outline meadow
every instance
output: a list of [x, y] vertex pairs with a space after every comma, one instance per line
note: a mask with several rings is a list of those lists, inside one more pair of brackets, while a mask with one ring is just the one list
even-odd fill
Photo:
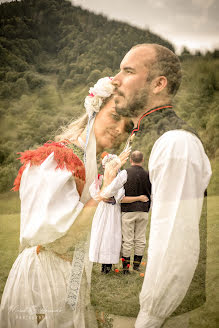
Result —
[[[95, 14], [76, 6], [71, 6], [70, 1], [50, 0], [44, 1], [24, 0], [0, 4], [0, 127], [1, 131], [0, 150], [0, 299], [11, 267], [19, 252], [19, 217], [20, 207], [18, 193], [9, 192], [20, 164], [16, 160], [18, 152], [35, 147], [54, 138], [61, 126], [76, 118], [83, 110], [84, 99], [90, 87], [101, 77], [117, 74], [121, 60], [126, 52], [136, 43], [158, 43], [173, 50], [174, 46], [148, 29], [144, 30]], [[218, 175], [219, 163], [215, 161], [219, 156], [218, 146], [219, 142], [219, 117], [218, 113], [219, 93], [219, 51], [215, 50], [211, 53], [191, 55], [188, 51], [183, 51], [180, 57], [182, 62], [183, 78], [181, 87], [176, 97], [174, 106], [177, 114], [198, 132], [203, 142], [207, 154], [211, 160], [214, 174], [208, 191], [207, 272], [206, 280], [207, 300], [204, 305], [191, 313], [190, 328], [216, 328], [217, 299], [218, 281], [219, 277], [217, 264], [218, 244], [216, 239], [218, 224], [217, 217], [219, 202]], [[119, 272], [113, 272], [106, 276], [100, 275], [100, 265], [94, 265], [92, 279], [92, 303], [99, 312], [125, 316], [136, 317], [139, 310], [138, 298], [143, 279], [142, 275], [132, 272], [128, 277], [121, 274], [121, 263], [115, 267]], [[147, 264], [141, 266], [141, 274], [143, 275]], [[147, 145], [147, 134], [141, 143]], [[109, 326], [105, 323], [102, 327], [107, 328], [111, 326], [108, 319]], [[143, 263], [147, 260], [145, 252]]]
[[[146, 252], [141, 267], [141, 272], [137, 273], [132, 271], [130, 275], [124, 276], [121, 269], [122, 265], [121, 262], [113, 268], [119, 270], [103, 276], [100, 272], [100, 265], [94, 264], [92, 279], [92, 303], [98, 312], [106, 314], [108, 313], [123, 316], [136, 317], [139, 310], [139, 303], [138, 298], [141, 287], [146, 266]], [[218, 218], [219, 206], [219, 196], [216, 191], [217, 187], [218, 174], [214, 173], [209, 187], [207, 227], [207, 263], [206, 286], [206, 293], [207, 299], [205, 304], [199, 308], [191, 312], [190, 317], [190, 328], [217, 328], [218, 296], [218, 286], [219, 282], [218, 265], [218, 249], [217, 232], [219, 228]], [[19, 218], [20, 204], [18, 194], [13, 192], [0, 193], [0, 228], [0, 257], [1, 261], [0, 265], [1, 269], [0, 274], [0, 296], [2, 294], [7, 277], [11, 267], [18, 254], [19, 242]], [[213, 171], [215, 172], [216, 168], [216, 162], [212, 162]], [[108, 327], [104, 325], [101, 327]]]

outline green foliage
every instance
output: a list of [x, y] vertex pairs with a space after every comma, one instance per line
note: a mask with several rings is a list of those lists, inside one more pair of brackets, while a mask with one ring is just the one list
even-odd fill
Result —
[[[90, 86], [103, 76], [112, 76], [116, 74], [123, 56], [132, 46], [138, 43], [158, 43], [168, 47], [173, 50], [173, 46], [165, 40], [147, 30], [141, 30], [124, 23], [108, 20], [104, 17], [71, 5], [70, 1], [50, 0], [23, 0], [0, 4], [0, 125], [2, 136], [0, 143], [0, 155], [1, 169], [0, 182], [2, 190], [9, 190], [20, 164], [15, 160], [16, 152], [31, 148], [53, 138], [60, 127], [83, 113], [83, 103]], [[175, 100], [177, 113], [198, 131], [201, 137], [208, 155], [213, 159], [217, 155], [219, 142], [218, 129], [218, 108], [219, 72], [218, 49], [204, 56], [198, 53], [193, 57], [185, 48], [182, 54], [184, 78], [179, 92]], [[139, 140], [139, 147], [150, 147], [150, 135], [146, 135], [144, 139]], [[160, 130], [164, 128], [166, 121], [161, 121]]]
[[205, 58], [197, 58], [195, 57], [183, 63], [183, 80], [179, 91], [175, 99], [176, 107], [176, 112], [192, 126], [199, 133], [207, 153], [210, 158], [215, 158], [219, 143], [219, 128], [218, 130], [219, 123], [218, 110], [219, 90], [218, 86], [219, 80], [218, 70], [219, 66], [219, 61], [213, 59], [210, 61]]
[[8, 82], [16, 82], [19, 77], [19, 74], [17, 72], [13, 71], [10, 71], [6, 72], [5, 76], [5, 80]]
[[5, 166], [0, 167], [0, 192], [2, 192], [6, 190], [8, 190], [8, 186], [13, 186], [14, 177], [16, 176], [17, 172], [16, 168], [14, 167], [13, 162]]
[[208, 187], [208, 195], [210, 196], [215, 195], [219, 195], [219, 151], [217, 150], [216, 156], [212, 161], [211, 159], [212, 175], [209, 186]]
[[38, 75], [32, 72], [26, 72], [24, 76], [27, 82], [30, 89], [33, 90], [38, 88], [42, 88], [46, 83], [46, 81]]
[[101, 76], [101, 72], [98, 70], [93, 70], [89, 75], [87, 79], [87, 83], [93, 82], [94, 84]]
[[[114, 21], [109, 21], [101, 15], [97, 15], [73, 6], [67, 1], [49, 0], [45, 1], [23, 0], [25, 1], [2, 4], [0, 7], [0, 25], [1, 29], [0, 36], [1, 44], [3, 48], [2, 53], [2, 62], [11, 68], [18, 71], [22, 71], [30, 69], [30, 67], [25, 67], [23, 61], [29, 64], [34, 64], [37, 70], [42, 73], [49, 72], [48, 66], [52, 63], [39, 62], [37, 56], [44, 51], [52, 56], [57, 65], [61, 63], [68, 64], [75, 64], [76, 68], [75, 73], [80, 74], [84, 82], [93, 70], [103, 71], [107, 67], [113, 70], [118, 68], [121, 56], [127, 52], [133, 44], [147, 42], [151, 43], [153, 42], [162, 44], [173, 50], [172, 45], [153, 33], [132, 27], [127, 24]], [[64, 79], [68, 78], [73, 79], [69, 75], [70, 71], [65, 67], [65, 75]], [[82, 83], [78, 78], [74, 81], [74, 85]], [[59, 85], [63, 84], [63, 79], [60, 77], [62, 81]]]
[[[74, 80], [68, 79], [65, 80], [62, 87], [63, 87], [63, 90], [68, 92], [72, 90], [74, 85], [74, 81], [77, 81], [78, 78], [77, 75], [76, 75]], [[77, 84], [76, 82], [75, 84]]]
[[19, 78], [16, 82], [14, 86], [13, 87], [13, 94], [15, 97], [19, 97], [24, 94], [28, 93], [28, 85], [25, 79], [23, 78]]
[[12, 96], [12, 92], [10, 86], [10, 84], [6, 83], [4, 83], [0, 82], [0, 98], [6, 99], [4, 98], [8, 99]]

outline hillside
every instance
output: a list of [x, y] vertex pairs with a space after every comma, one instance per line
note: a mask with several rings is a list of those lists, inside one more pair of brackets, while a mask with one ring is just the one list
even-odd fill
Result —
[[[118, 22], [71, 5], [70, 1], [58, 0], [25, 0], [0, 4], [0, 125], [2, 136], [0, 143], [0, 191], [10, 189], [19, 166], [16, 153], [42, 143], [53, 137], [60, 126], [80, 115], [83, 110], [83, 100], [87, 93], [89, 86], [102, 76], [113, 76], [119, 68], [120, 61], [124, 55], [134, 44], [143, 43], [158, 43], [175, 50], [172, 44], [147, 30], [142, 30], [124, 23]], [[176, 111], [182, 118], [187, 120], [200, 134], [208, 154], [213, 159], [217, 155], [218, 135], [218, 91], [219, 87], [218, 74], [219, 59], [209, 53], [208, 56], [182, 56], [184, 77], [181, 89], [176, 99]]]

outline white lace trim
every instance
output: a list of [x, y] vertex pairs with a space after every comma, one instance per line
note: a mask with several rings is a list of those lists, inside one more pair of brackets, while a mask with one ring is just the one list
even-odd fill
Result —
[[76, 247], [75, 248], [74, 255], [72, 263], [72, 267], [68, 286], [67, 293], [67, 298], [66, 302], [70, 305], [74, 312], [76, 310], [78, 303], [80, 288], [84, 267], [84, 263], [86, 250], [86, 244], [83, 240], [82, 242], [78, 243]]

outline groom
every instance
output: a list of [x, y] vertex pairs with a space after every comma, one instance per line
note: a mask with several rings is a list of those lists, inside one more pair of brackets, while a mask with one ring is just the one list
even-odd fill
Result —
[[[148, 164], [150, 180], [152, 185], [152, 211], [148, 255], [148, 262], [140, 297], [140, 309], [135, 326], [137, 328], [159, 328], [172, 313], [180, 314], [201, 305], [205, 300], [205, 253], [206, 229], [204, 217], [201, 221], [202, 240], [200, 252], [199, 239], [199, 224], [203, 202], [203, 197], [211, 176], [211, 167], [201, 142], [195, 131], [184, 122], [175, 114], [172, 104], [172, 100], [180, 85], [181, 77], [181, 69], [178, 57], [171, 50], [156, 44], [141, 44], [132, 48], [124, 57], [120, 66], [120, 71], [114, 78], [116, 110], [119, 114], [132, 118], [135, 128], [133, 132], [135, 136], [132, 149], [137, 148], [144, 153], [144, 158], [149, 160]], [[194, 274], [199, 285], [193, 289], [191, 284]], [[192, 292], [195, 292], [195, 302], [193, 298]]]

